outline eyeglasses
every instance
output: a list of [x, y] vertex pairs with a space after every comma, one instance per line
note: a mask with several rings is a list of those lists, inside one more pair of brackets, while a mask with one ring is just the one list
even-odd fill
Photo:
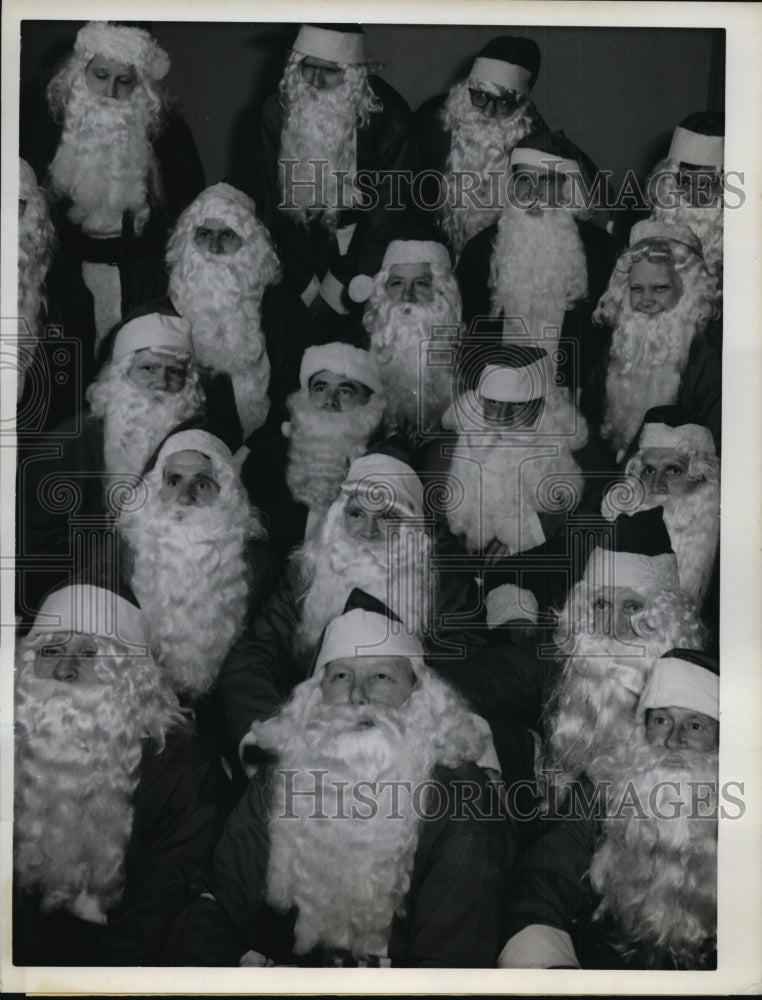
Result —
[[485, 110], [491, 104], [497, 117], [505, 117], [517, 109], [524, 99], [524, 95], [511, 91], [498, 95], [494, 95], [482, 90], [469, 88], [470, 99], [473, 106], [481, 110]]

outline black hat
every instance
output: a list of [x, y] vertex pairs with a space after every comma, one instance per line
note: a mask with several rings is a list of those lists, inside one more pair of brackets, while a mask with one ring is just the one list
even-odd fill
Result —
[[526, 93], [533, 87], [539, 71], [541, 59], [540, 51], [536, 43], [529, 38], [518, 36], [500, 36], [490, 40], [479, 53], [469, 74], [470, 79], [484, 80], [495, 83], [509, 90]]

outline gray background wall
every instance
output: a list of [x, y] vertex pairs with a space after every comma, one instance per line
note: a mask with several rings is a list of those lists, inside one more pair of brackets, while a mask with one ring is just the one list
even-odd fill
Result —
[[[641, 177], [665, 150], [675, 124], [688, 113], [707, 108], [722, 109], [724, 102], [724, 32], [707, 29], [662, 29], [390, 25], [365, 24], [368, 54], [385, 64], [381, 73], [406, 99], [414, 110], [426, 99], [447, 89], [467, 72], [477, 51], [497, 34], [524, 34], [538, 42], [543, 60], [532, 98], [551, 129], [562, 128], [602, 168], [610, 168], [618, 182], [630, 168]], [[287, 48], [298, 27], [294, 24], [154, 22], [150, 28], [173, 59], [168, 81], [195, 136], [209, 182], [236, 175], [244, 147], [250, 146], [260, 100], [277, 84]], [[22, 26], [21, 71], [22, 102], [28, 100], [55, 62], [69, 49], [82, 21], [25, 21]]]

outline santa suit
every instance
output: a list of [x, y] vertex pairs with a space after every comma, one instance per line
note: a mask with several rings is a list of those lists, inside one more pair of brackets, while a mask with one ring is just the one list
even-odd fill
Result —
[[[479, 783], [480, 793], [475, 800], [475, 810], [488, 811], [489, 795], [483, 771], [471, 763], [454, 770], [436, 767], [431, 775], [451, 805], [438, 811], [438, 818], [422, 818], [404, 917], [394, 917], [388, 946], [389, 964], [397, 966], [489, 967], [495, 964], [497, 933], [496, 918], [505, 870], [513, 858], [513, 846], [504, 839], [503, 825], [471, 814], [462, 820], [451, 820], [457, 782]], [[335, 956], [316, 949], [305, 956], [292, 955], [294, 911], [280, 917], [262, 903], [268, 860], [268, 822], [270, 799], [267, 771], [262, 771], [250, 783], [247, 793], [231, 816], [207, 872], [196, 886], [198, 895], [175, 923], [163, 960], [170, 965], [236, 965], [244, 953], [252, 948], [272, 958], [276, 964], [331, 965]], [[200, 897], [201, 892], [213, 893], [215, 900]]]

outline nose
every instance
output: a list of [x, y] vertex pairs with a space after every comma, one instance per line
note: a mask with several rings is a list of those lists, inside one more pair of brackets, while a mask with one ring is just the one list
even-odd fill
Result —
[[614, 631], [615, 637], [620, 638], [628, 637], [632, 634], [631, 621], [631, 615], [622, 608], [616, 610], [614, 618]]
[[338, 391], [337, 388], [325, 397], [324, 409], [337, 411], [341, 409]]
[[364, 705], [368, 704], [368, 698], [364, 680], [354, 680], [350, 692], [350, 703], [354, 705]]
[[664, 746], [669, 749], [684, 749], [686, 745], [685, 732], [683, 726], [673, 726], [669, 734], [664, 743]]
[[489, 100], [482, 110], [484, 116], [490, 118], [494, 118], [496, 114], [495, 101]]
[[378, 521], [376, 515], [372, 513], [367, 513], [365, 516], [360, 533], [360, 537], [371, 539], [378, 537], [379, 533]]
[[652, 483], [652, 492], [657, 493], [664, 494], [668, 493], [665, 471], [661, 470], [654, 475]]
[[210, 249], [212, 253], [219, 255], [223, 254], [223, 247], [222, 243], [221, 234], [217, 233], [211, 241]]
[[57, 661], [56, 665], [53, 670], [52, 674], [55, 679], [61, 681], [73, 681], [78, 679], [79, 673], [79, 668], [78, 661], [73, 657], [63, 657]]
[[191, 486], [187, 485], [180, 489], [177, 495], [177, 503], [184, 506], [193, 505], [195, 502], [195, 496]]
[[118, 95], [118, 85], [117, 78], [113, 77], [109, 84], [108, 92], [110, 97], [115, 99]]
[[414, 303], [417, 302], [417, 298], [414, 286], [411, 281], [410, 283], [406, 284], [402, 297], [402, 301], [410, 303]]

